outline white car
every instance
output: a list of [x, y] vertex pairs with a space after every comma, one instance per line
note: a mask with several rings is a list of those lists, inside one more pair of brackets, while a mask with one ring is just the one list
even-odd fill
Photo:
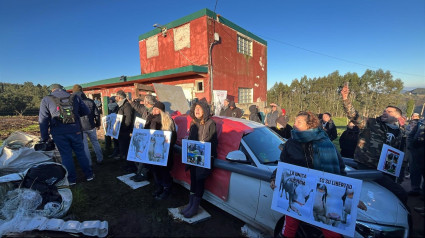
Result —
[[[207, 201], [245, 222], [249, 225], [261, 231], [265, 236], [275, 236], [282, 230], [284, 215], [271, 209], [273, 191], [270, 187], [270, 178], [272, 173], [276, 168], [280, 155], [279, 145], [286, 141], [267, 127], [255, 122], [242, 119], [222, 117], [213, 117], [217, 124], [224, 124], [228, 123], [234, 125], [238, 123], [251, 129], [248, 133], [244, 134], [240, 141], [234, 141], [239, 145], [239, 149], [228, 153], [225, 160], [217, 158], [214, 163], [214, 168], [218, 168], [232, 172], [231, 173], [227, 199], [226, 201], [207, 189], [203, 197]], [[394, 194], [371, 180], [375, 176], [379, 176], [379, 172], [355, 170], [347, 165], [347, 176], [364, 180], [360, 200], [366, 204], [368, 211], [358, 210], [356, 229], [355, 237], [409, 237], [409, 214], [407, 210]], [[301, 237], [321, 237], [321, 230], [306, 223], [301, 223], [297, 235]], [[189, 184], [181, 179], [175, 178], [176, 182], [189, 189]], [[179, 120], [175, 120], [179, 128], [187, 128], [187, 125], [180, 125]], [[222, 181], [211, 181], [217, 186], [221, 186]], [[175, 161], [182, 160], [176, 157]], [[181, 135], [185, 133], [177, 133]]]

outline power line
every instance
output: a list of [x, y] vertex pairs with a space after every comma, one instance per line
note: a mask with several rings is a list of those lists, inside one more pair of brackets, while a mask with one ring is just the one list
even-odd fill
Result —
[[[364, 64], [349, 60], [338, 57], [333, 56], [319, 52], [307, 49], [293, 44], [278, 40], [275, 39], [271, 37], [262, 35], [258, 35], [264, 38], [267, 38], [276, 42], [283, 44], [302, 50], [319, 55], [334, 59], [346, 62], [348, 63], [355, 64], [366, 67], [371, 68], [380, 69], [380, 67], [373, 66]], [[392, 70], [388, 70], [388, 71], [396, 73], [414, 76], [424, 77], [425, 79], [425, 75], [422, 75], [409, 73], [398, 71]]]

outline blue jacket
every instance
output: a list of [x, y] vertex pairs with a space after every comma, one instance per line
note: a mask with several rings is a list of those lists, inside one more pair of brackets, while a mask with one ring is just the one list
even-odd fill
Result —
[[[41, 140], [45, 141], [49, 139], [49, 128], [50, 130], [50, 134], [54, 135], [76, 133], [81, 132], [80, 116], [88, 115], [90, 112], [89, 108], [85, 105], [80, 97], [74, 97], [74, 101], [73, 110], [75, 118], [76, 123], [72, 124], [64, 124], [55, 118], [59, 116], [59, 112], [56, 103], [49, 97], [47, 96], [42, 99], [40, 107], [39, 116], [39, 124], [41, 136]], [[57, 89], [50, 94], [56, 97], [68, 97], [71, 95], [69, 93], [61, 89]]]

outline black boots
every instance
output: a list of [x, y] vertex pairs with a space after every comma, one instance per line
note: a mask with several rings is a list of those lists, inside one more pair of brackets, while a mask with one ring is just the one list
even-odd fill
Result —
[[168, 198], [170, 194], [171, 190], [171, 188], [169, 187], [164, 187], [162, 192], [160, 193], [156, 196], [155, 197], [156, 200], [163, 200]]

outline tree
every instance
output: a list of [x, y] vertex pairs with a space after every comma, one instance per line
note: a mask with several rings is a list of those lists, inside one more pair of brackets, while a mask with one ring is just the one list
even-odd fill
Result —
[[413, 99], [409, 99], [407, 103], [407, 107], [406, 111], [407, 117], [411, 117], [411, 116], [413, 113], [415, 106], [415, 101]]

